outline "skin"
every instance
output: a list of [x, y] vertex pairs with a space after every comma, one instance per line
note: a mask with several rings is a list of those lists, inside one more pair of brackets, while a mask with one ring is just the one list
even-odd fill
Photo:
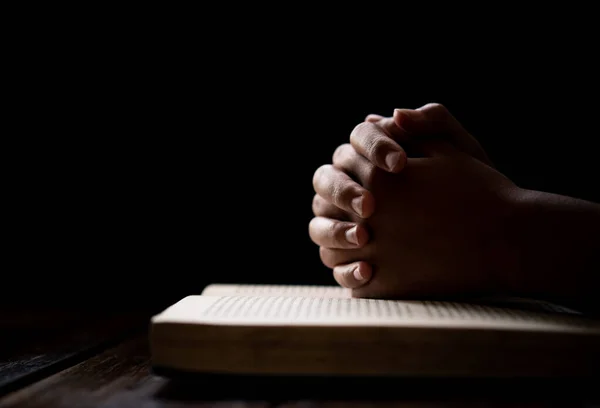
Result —
[[594, 311], [598, 309], [595, 293], [598, 287], [600, 236], [600, 205], [573, 198], [520, 188], [495, 169], [480, 145], [442, 105], [430, 104], [415, 110], [396, 110], [392, 118], [370, 115], [352, 131], [349, 144], [342, 145], [334, 152], [332, 165], [323, 165], [314, 173], [313, 184], [316, 193], [313, 203], [314, 216], [309, 225], [309, 236], [319, 246], [322, 262], [332, 269], [335, 279], [341, 286], [352, 288], [354, 296], [395, 298], [430, 297], [460, 297], [485, 294], [507, 294], [543, 298]]
[[[443, 138], [470, 155], [491, 166], [493, 166], [482, 147], [441, 104], [428, 104], [416, 109], [396, 109], [392, 118], [372, 114], [367, 116], [366, 121], [356, 126], [350, 136], [350, 143], [339, 146], [333, 156], [333, 163], [324, 165], [318, 168], [314, 175], [313, 184], [316, 192], [312, 206], [315, 217], [310, 223], [309, 232], [314, 241], [320, 239], [324, 240], [321, 251], [329, 245], [333, 248], [351, 248], [364, 246], [368, 239], [368, 232], [361, 221], [373, 214], [375, 202], [372, 193], [356, 182], [348, 175], [334, 165], [339, 154], [350, 146], [370, 161], [371, 165], [393, 173], [401, 172], [406, 164], [407, 154], [403, 147], [416, 151], [415, 142], [437, 138]], [[363, 261], [349, 263], [333, 267], [334, 277], [340, 285], [350, 288], [356, 288], [366, 283], [372, 274], [371, 265]]]

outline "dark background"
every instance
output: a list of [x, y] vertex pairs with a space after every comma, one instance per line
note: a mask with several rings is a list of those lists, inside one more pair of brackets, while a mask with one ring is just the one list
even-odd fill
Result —
[[368, 113], [390, 115], [395, 107], [415, 108], [429, 102], [441, 102], [478, 138], [500, 170], [520, 185], [599, 201], [596, 142], [598, 135], [598, 85], [593, 38], [580, 32], [572, 42], [562, 36], [487, 42], [485, 47], [462, 48], [463, 43], [437, 38], [436, 50], [406, 42], [377, 47], [338, 38], [327, 40], [272, 32], [240, 35], [215, 43], [203, 33], [190, 37], [143, 31], [107, 38], [108, 29], [78, 39], [77, 32], [57, 28], [49, 38], [38, 34], [17, 49], [5, 81], [12, 89], [6, 133], [15, 144], [5, 148], [5, 195], [8, 245], [3, 273], [4, 301], [46, 304], [50, 302], [103, 307], [164, 299], [170, 300], [199, 291], [210, 282], [309, 283], [334, 284], [330, 271], [319, 262], [318, 249], [307, 236], [313, 193], [311, 176], [318, 166], [330, 162], [332, 153]]

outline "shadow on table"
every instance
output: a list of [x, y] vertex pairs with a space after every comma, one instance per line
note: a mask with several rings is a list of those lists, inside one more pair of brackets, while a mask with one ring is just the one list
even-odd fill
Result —
[[424, 379], [402, 378], [345, 377], [255, 376], [211, 375], [186, 375], [159, 372], [161, 375], [171, 377], [158, 391], [153, 397], [165, 400], [177, 401], [204, 400], [237, 400], [256, 401], [325, 400], [400, 401], [447, 400], [543, 402], [570, 401], [600, 401], [595, 386], [598, 382], [598, 378], [540, 379], [512, 379], [438, 378]]

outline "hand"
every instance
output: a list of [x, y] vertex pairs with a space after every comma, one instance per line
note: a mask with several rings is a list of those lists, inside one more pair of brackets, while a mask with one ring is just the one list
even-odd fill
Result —
[[[407, 163], [401, 173], [393, 174], [376, 167], [349, 145], [339, 148], [334, 158], [334, 166], [355, 180], [372, 194], [377, 207], [369, 218], [356, 222], [371, 238], [360, 242], [354, 247], [321, 247], [320, 252], [323, 263], [333, 269], [359, 262], [370, 264], [372, 276], [367, 282], [353, 288], [353, 295], [361, 297], [406, 297], [481, 294], [506, 288], [508, 284], [503, 281], [502, 271], [513, 270], [514, 257], [505, 228], [512, 214], [514, 198], [519, 190], [512, 182], [498, 171], [443, 141], [429, 141], [418, 144], [424, 158], [407, 158]], [[319, 229], [313, 228], [312, 235], [315, 242], [326, 242]]]
[[398, 149], [403, 150], [397, 142], [402, 143], [404, 147], [413, 147], [418, 154], [418, 143], [427, 140], [443, 140], [448, 142], [458, 149], [490, 166], [494, 166], [480, 144], [444, 106], [436, 103], [430, 103], [414, 110], [408, 109], [395, 109], [392, 117], [385, 117], [373, 114], [367, 115], [365, 123], [376, 124], [393, 142], [373, 133], [372, 126], [364, 123], [357, 125], [350, 137], [351, 144], [361, 154], [381, 169], [396, 172], [402, 171], [403, 165], [391, 167], [386, 164], [383, 153], [389, 149]]
[[[401, 171], [406, 161], [406, 152], [394, 140], [402, 141], [404, 145], [416, 150], [416, 142], [437, 138], [449, 141], [463, 151], [491, 166], [491, 162], [479, 144], [445, 108], [438, 104], [429, 104], [415, 110], [397, 109], [391, 119], [376, 115], [368, 115], [365, 123], [358, 125], [352, 133], [350, 139], [352, 146], [371, 162], [383, 169], [393, 172]], [[309, 232], [314, 242], [321, 246], [321, 252], [327, 248], [360, 248], [368, 242], [368, 233], [361, 220], [370, 216], [374, 209], [374, 200], [371, 194], [342, 171], [331, 165], [320, 166], [316, 173], [313, 181], [316, 192], [313, 202], [313, 212], [315, 216], [309, 226]], [[370, 264], [359, 261], [347, 264], [336, 265], [333, 269], [335, 279], [340, 285], [351, 288], [355, 288], [367, 282], [372, 272]], [[334, 155], [334, 165], [337, 153], [350, 145], [341, 145]]]

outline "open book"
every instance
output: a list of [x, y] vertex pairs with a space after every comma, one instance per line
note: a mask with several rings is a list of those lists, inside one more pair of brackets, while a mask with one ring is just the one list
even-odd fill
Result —
[[189, 373], [362, 376], [456, 376], [461, 377], [580, 376], [597, 375], [600, 365], [600, 321], [590, 319], [574, 311], [554, 304], [523, 299], [484, 300], [470, 303], [352, 298], [349, 290], [335, 286], [215, 284], [206, 287], [201, 294], [186, 297], [151, 318], [150, 341], [153, 368], [158, 373], [178, 372]]

